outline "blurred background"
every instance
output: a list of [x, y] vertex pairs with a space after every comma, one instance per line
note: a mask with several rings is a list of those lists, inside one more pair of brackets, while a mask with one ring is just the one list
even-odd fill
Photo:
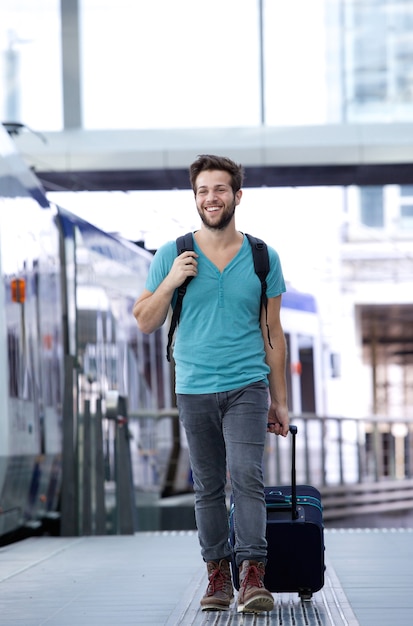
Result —
[[[401, 481], [410, 489], [413, 415], [413, 0], [211, 0], [207, 3], [182, 0], [0, 0], [0, 117], [23, 159], [42, 184], [48, 200], [106, 232], [137, 243], [152, 251], [168, 240], [199, 226], [187, 171], [196, 154], [208, 152], [227, 155], [246, 166], [245, 191], [237, 213], [237, 228], [260, 237], [279, 251], [290, 294], [306, 294], [300, 305], [286, 302], [285, 322], [290, 354], [288, 377], [291, 412], [306, 436], [302, 448], [302, 479], [327, 487], [353, 484]], [[152, 405], [157, 432], [152, 440], [137, 403], [134, 454], [140, 454], [153, 470], [150, 481], [140, 478], [139, 490], [158, 494], [164, 490], [170, 452], [169, 425], [159, 435], [160, 411], [173, 406], [173, 399]], [[396, 506], [387, 493], [374, 503], [365, 503], [367, 513], [393, 510], [411, 512], [413, 501], [405, 490]], [[188, 490], [187, 459], [172, 460], [182, 474], [167, 494]], [[269, 477], [279, 480], [288, 463], [273, 465], [274, 441], [268, 451]], [[319, 460], [311, 467], [312, 448], [319, 451]], [[331, 498], [340, 499], [344, 493], [336, 490]]]

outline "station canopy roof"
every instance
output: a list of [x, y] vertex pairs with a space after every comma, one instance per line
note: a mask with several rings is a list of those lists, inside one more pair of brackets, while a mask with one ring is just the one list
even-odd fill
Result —
[[68, 130], [60, 132], [33, 133], [23, 128], [15, 137], [17, 147], [48, 190], [156, 190], [189, 188], [188, 166], [198, 155], [204, 153], [225, 155], [244, 165], [246, 172], [244, 187], [413, 184], [413, 124], [356, 124], [282, 127], [259, 127], [182, 129], [126, 130]]

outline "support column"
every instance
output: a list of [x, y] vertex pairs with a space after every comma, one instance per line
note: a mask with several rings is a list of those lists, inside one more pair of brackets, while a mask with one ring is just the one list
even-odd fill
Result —
[[64, 129], [82, 128], [81, 89], [80, 35], [79, 0], [60, 0], [61, 18], [62, 73], [63, 89], [63, 111]]

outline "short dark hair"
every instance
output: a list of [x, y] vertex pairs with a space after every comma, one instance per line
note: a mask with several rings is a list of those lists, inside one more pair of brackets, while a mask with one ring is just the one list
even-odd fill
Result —
[[195, 185], [197, 177], [202, 171], [215, 170], [220, 170], [228, 172], [231, 177], [231, 186], [234, 194], [241, 188], [244, 176], [244, 170], [243, 166], [237, 164], [229, 158], [219, 156], [202, 154], [204, 155], [198, 155], [197, 159], [191, 164], [189, 169], [191, 186], [195, 194], [196, 192]]

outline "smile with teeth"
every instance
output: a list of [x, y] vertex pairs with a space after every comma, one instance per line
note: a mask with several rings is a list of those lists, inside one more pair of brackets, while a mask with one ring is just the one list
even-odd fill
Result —
[[209, 206], [204, 208], [207, 210], [205, 211], [210, 212], [214, 212], [219, 210], [221, 208], [217, 206]]

